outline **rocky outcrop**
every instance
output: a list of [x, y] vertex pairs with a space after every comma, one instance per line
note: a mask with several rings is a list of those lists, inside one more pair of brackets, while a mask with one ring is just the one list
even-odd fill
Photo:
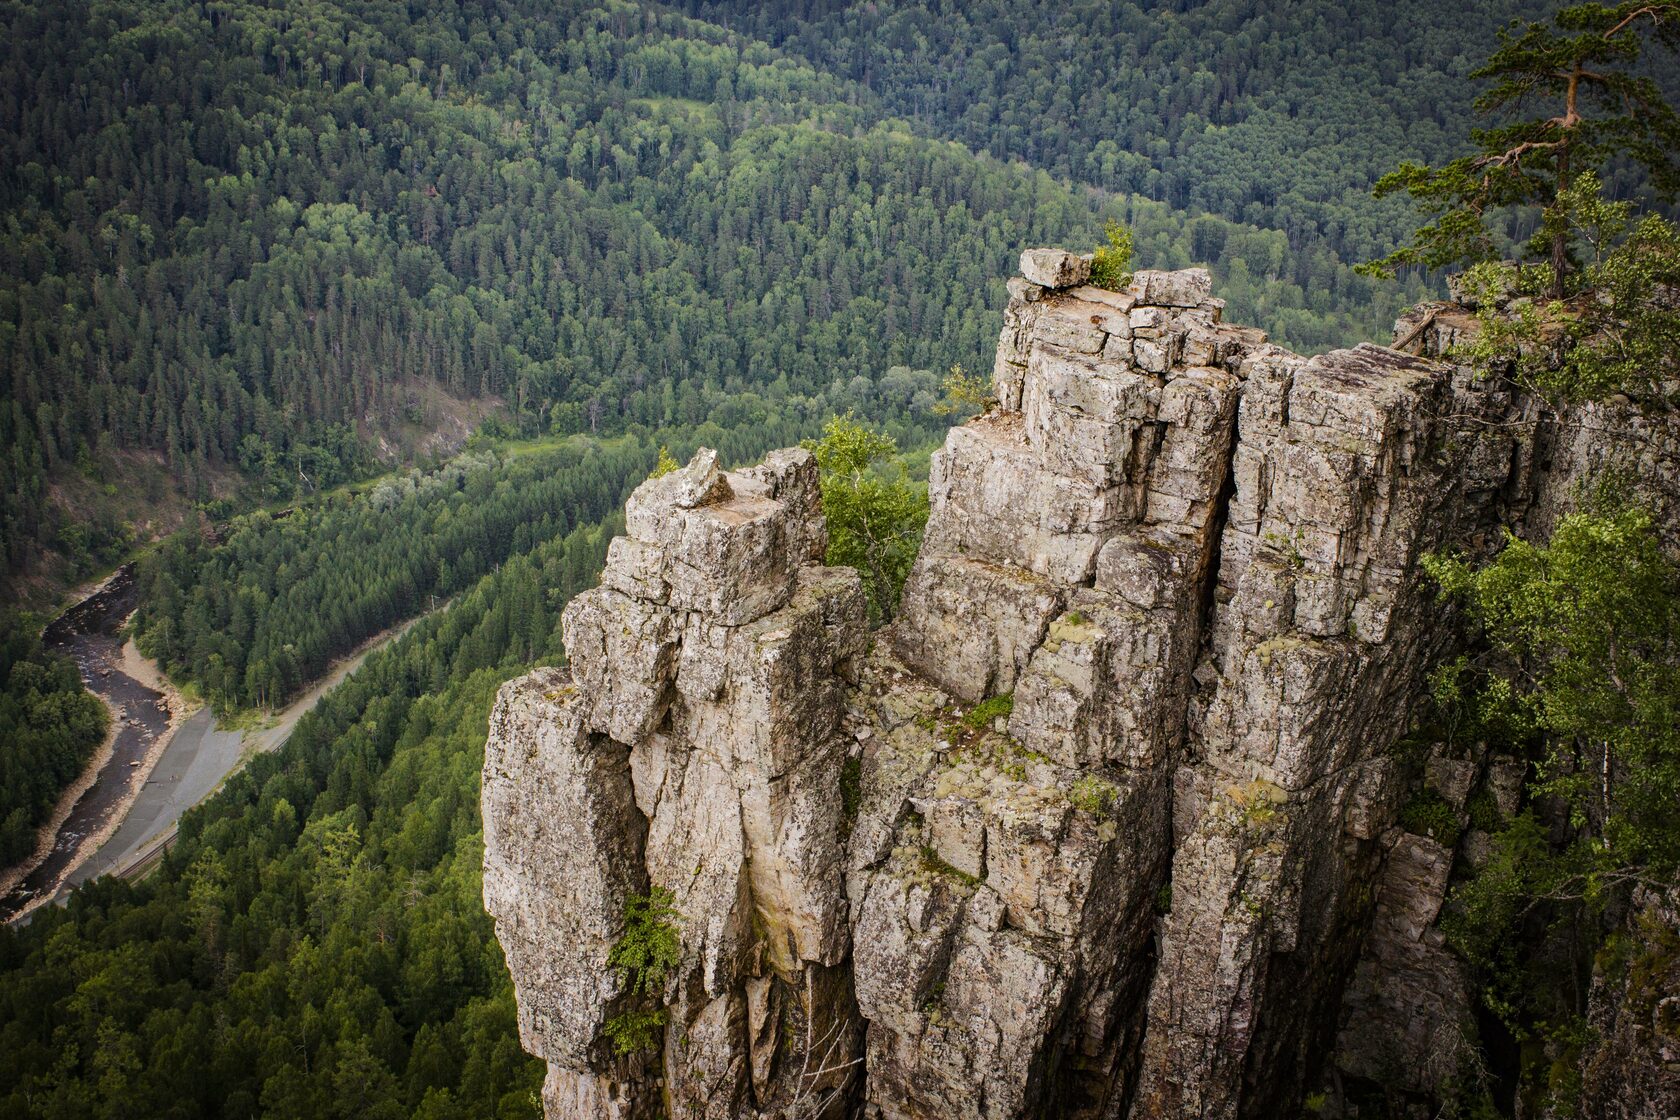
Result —
[[[918, 809], [879, 850], [854, 845], [852, 865], [864, 922], [853, 937], [860, 972], [881, 953], [881, 967], [914, 968], [937, 999], [891, 986], [877, 994], [859, 985], [860, 1008], [869, 1022], [868, 1101], [881, 1117], [1002, 1117], [1043, 1114], [1119, 1115], [1130, 1089], [1154, 954], [1155, 911], [1170, 857], [1173, 768], [1180, 753], [1245, 365], [1270, 352], [1257, 332], [1223, 326], [1205, 272], [1141, 274], [1127, 292], [1013, 282], [994, 374], [1001, 407], [951, 434], [930, 472], [933, 514], [897, 620], [884, 639], [906, 668], [964, 703], [1010, 694], [1008, 722], [958, 750], [886, 740], [865, 769], [865, 805], [906, 800]], [[965, 905], [944, 909], [938, 938], [920, 944], [907, 936], [924, 904], [890, 854], [920, 850], [979, 879]], [[903, 793], [867, 781], [876, 766], [899, 772], [907, 754], [925, 760]], [[997, 1071], [978, 1094], [975, 1069]], [[930, 708], [921, 718], [936, 724], [950, 715]]]
[[1162, 925], [1162, 967], [1151, 994], [1140, 1106], [1146, 1115], [1234, 1116], [1281, 1108], [1299, 1095], [1309, 1052], [1323, 1046], [1330, 1011], [1352, 967], [1380, 861], [1383, 814], [1370, 812], [1390, 781], [1388, 753], [1420, 697], [1425, 672], [1453, 635], [1440, 622], [1417, 562], [1425, 551], [1472, 541], [1496, 525], [1481, 519], [1511, 475], [1514, 456], [1480, 459], [1466, 427], [1486, 415], [1472, 393], [1455, 393], [1450, 369], [1373, 346], [1303, 361], [1286, 359], [1257, 365], [1246, 379], [1229, 517], [1221, 549], [1212, 627], [1201, 671], [1209, 684], [1195, 696], [1185, 763], [1178, 775], [1172, 910]]
[[[710, 453], [637, 489], [627, 508], [627, 534], [613, 542], [601, 586], [572, 600], [562, 618], [571, 676], [550, 669], [507, 685], [494, 710], [485, 772], [486, 898], [515, 979], [523, 1044], [550, 1064], [544, 1099], [550, 1116], [727, 1117], [846, 1098], [861, 1034], [851, 992], [840, 822], [844, 692], [866, 640], [863, 596], [855, 572], [820, 566], [825, 541], [813, 458], [792, 450], [747, 471], [723, 473]], [[610, 960], [631, 898], [667, 890], [680, 917], [681, 959], [652, 994], [633, 992]], [[614, 1025], [639, 1012], [663, 1022], [650, 1053], [627, 1049]]]
[[[892, 626], [870, 636], [856, 576], [820, 565], [825, 539], [811, 457], [782, 451], [751, 470], [720, 472], [710, 454], [635, 491], [599, 587], [573, 601], [563, 619], [570, 671], [547, 670], [505, 686], [492, 719], [484, 787], [486, 895], [516, 983], [524, 1045], [547, 1061], [549, 1117], [868, 1117], [874, 1120], [1003, 1120], [1018, 1117], [1255, 1117], [1290, 1114], [1330, 1052], [1350, 1075], [1428, 1082], [1465, 1017], [1462, 989], [1434, 930], [1451, 853], [1394, 825], [1414, 774], [1393, 754], [1431, 666], [1455, 638], [1418, 569], [1428, 550], [1489, 548], [1500, 524], [1555, 515], [1564, 442], [1529, 416], [1526, 402], [1430, 357], [1369, 345], [1304, 359], [1223, 320], [1206, 271], [1140, 272], [1122, 292], [1088, 286], [1089, 261], [1058, 250], [1029, 250], [1010, 292], [994, 370], [997, 405], [951, 433], [930, 468], [931, 521]], [[614, 957], [633, 898], [669, 891], [682, 958], [653, 993], [636, 989]], [[1407, 348], [1432, 356], [1474, 321], [1456, 312], [1401, 326]], [[649, 1046], [624, 1045], [626, 1015], [664, 1024]], [[1436, 782], [1463, 785], [1483, 771], [1442, 758]]]
[[1662, 891], [1642, 887], [1637, 893], [1631, 918], [1624, 933], [1596, 963], [1588, 1011], [1592, 1042], [1584, 1062], [1581, 1102], [1584, 1114], [1618, 1120], [1672, 1116], [1680, 1106], [1680, 888]]
[[1338, 1068], [1348, 1075], [1381, 1085], [1390, 1091], [1427, 1096], [1460, 1074], [1475, 1036], [1466, 969], [1446, 947], [1446, 939], [1436, 924], [1447, 892], [1454, 852], [1432, 839], [1396, 830], [1376, 890], [1376, 908], [1360, 959], [1343, 998], [1343, 1014], [1336, 1050]]

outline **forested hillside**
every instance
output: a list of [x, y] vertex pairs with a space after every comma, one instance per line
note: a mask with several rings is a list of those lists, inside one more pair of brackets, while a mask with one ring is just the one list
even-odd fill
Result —
[[863, 87], [711, 25], [634, 4], [292, 5], [14, 1], [0, 5], [0, 442], [0, 530], [10, 584], [50, 548], [68, 558], [55, 572], [78, 577], [127, 546], [138, 510], [222, 496], [245, 502], [313, 493], [415, 452], [466, 398], [502, 406], [509, 426], [525, 434], [817, 418], [853, 405], [869, 413], [886, 370], [985, 363], [1010, 256], [1028, 242], [1093, 242], [1105, 215], [1128, 217], [1139, 227], [1140, 264], [1215, 263], [1232, 312], [1308, 349], [1379, 332], [1411, 292], [1377, 291], [1326, 255], [1300, 273], [1283, 234], [1090, 192], [905, 131]]
[[35, 849], [37, 827], [50, 815], [60, 790], [78, 775], [106, 732], [110, 717], [98, 700], [84, 689], [75, 665], [66, 657], [45, 652], [30, 620], [0, 618], [0, 765], [0, 868], [9, 867]]
[[[356, 641], [465, 583], [520, 544], [500, 529], [493, 544], [436, 564], [465, 527], [436, 538], [412, 525], [347, 566], [317, 557], [347, 591], [312, 604], [314, 577], [277, 589], [275, 556], [228, 571], [202, 567], [194, 534], [240, 508], [287, 505], [458, 447], [475, 423], [521, 438], [666, 432], [685, 446], [749, 427], [794, 443], [843, 410], [931, 433], [941, 371], [987, 364], [1010, 260], [1026, 242], [1094, 242], [1106, 217], [1128, 218], [1144, 265], [1211, 260], [1232, 311], [1307, 349], [1378, 332], [1419, 288], [1374, 287], [1339, 265], [1291, 283], [1285, 234], [1100, 194], [906, 131], [860, 86], [713, 25], [631, 3], [346, 5], [9, 2], [0, 6], [0, 600], [44, 601], [176, 526], [186, 529], [155, 561], [145, 630], [163, 661], [229, 705], [279, 700]], [[302, 605], [272, 647], [252, 627], [254, 603], [281, 594]], [[234, 528], [245, 559], [288, 540], [284, 526], [254, 535]], [[54, 753], [48, 789], [77, 761]]]
[[[1028, 244], [1096, 245], [1110, 218], [1130, 225], [1139, 267], [1209, 264], [1228, 314], [1306, 352], [1385, 333], [1428, 281], [1370, 282], [1349, 266], [1390, 249], [1414, 221], [1408, 203], [1365, 197], [1375, 176], [1405, 158], [1446, 159], [1468, 133], [1466, 74], [1505, 16], [1540, 11], [1530, 0], [1375, 4], [934, 3], [516, 0], [342, 0], [0, 0], [0, 600], [38, 600], [130, 552], [163, 524], [185, 524], [140, 559], [139, 643], [220, 708], [278, 704], [367, 637], [432, 610], [182, 821], [177, 845], [142, 882], [98, 881], [0, 934], [0, 1115], [26, 1117], [538, 1117], [542, 1065], [519, 1051], [509, 976], [482, 905], [479, 784], [488, 712], [499, 682], [564, 656], [557, 621], [568, 597], [595, 582], [629, 490], [652, 470], [705, 444], [733, 465], [812, 436], [848, 411], [922, 456], [952, 419], [941, 384], [952, 365], [987, 373], [1016, 255]], [[98, 704], [19, 626], [0, 619], [0, 863], [17, 851], [104, 729]]]
[[[387, 627], [419, 614], [506, 561], [579, 525], [600, 520], [619, 505], [626, 480], [642, 476], [652, 462], [649, 451], [633, 440], [608, 449], [579, 445], [505, 461], [491, 454], [468, 454], [427, 475], [416, 473], [385, 481], [358, 498], [307, 509], [278, 521], [261, 512], [238, 520], [220, 545], [211, 545], [196, 533], [177, 534], [144, 559], [140, 567], [141, 607], [135, 621], [140, 649], [159, 660], [174, 679], [197, 681], [207, 699], [219, 706], [278, 706], [326, 670], [331, 660]], [[544, 632], [520, 646], [527, 658], [543, 646]], [[569, 583], [588, 585], [592, 571], [568, 571]], [[521, 616], [540, 626], [541, 612], [520, 611]]]
[[497, 684], [533, 659], [557, 655], [557, 610], [580, 585], [574, 572], [597, 572], [616, 522], [578, 527], [486, 577], [447, 611], [422, 622], [359, 670], [299, 723], [283, 752], [259, 756], [208, 804], [183, 818], [179, 841], [159, 872], [135, 887], [109, 878], [79, 890], [66, 910], [48, 906], [22, 933], [0, 924], [0, 1113], [10, 1117], [263, 1116], [297, 1119], [390, 1117], [534, 1117], [542, 1069], [518, 1049], [509, 979], [479, 899], [481, 847], [477, 792], [486, 718]]
[[1552, 7], [1537, 0], [1406, 0], [1400, 4], [1319, 0], [1268, 5], [1232, 0], [1190, 4], [1179, 0], [1088, 0], [856, 2], [852, 0], [684, 0], [685, 10], [766, 40], [868, 90], [883, 109], [998, 158], [1024, 160], [1058, 176], [1281, 230], [1289, 236], [1288, 276], [1312, 290], [1339, 260], [1364, 260], [1384, 253], [1411, 227], [1412, 209], [1399, 201], [1372, 202], [1370, 184], [1402, 159], [1444, 160], [1465, 141], [1472, 122], [1463, 110], [1474, 88], [1467, 78], [1508, 19], [1536, 17]]

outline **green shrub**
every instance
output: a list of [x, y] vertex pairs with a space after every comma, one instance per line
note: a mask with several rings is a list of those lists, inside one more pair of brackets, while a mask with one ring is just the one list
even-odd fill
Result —
[[1423, 790], [1416, 795], [1403, 807], [1399, 822], [1410, 832], [1432, 838], [1448, 848], [1455, 847], [1462, 831], [1455, 809], [1438, 794], [1430, 790]]
[[1068, 799], [1075, 808], [1094, 815], [1110, 813], [1118, 802], [1119, 790], [1111, 783], [1094, 775], [1085, 775], [1075, 781], [1069, 791]]
[[959, 364], [954, 364], [940, 385], [945, 397], [934, 405], [933, 410], [936, 415], [952, 415], [963, 417], [985, 412], [996, 403], [990, 378], [970, 374]]
[[1470, 798], [1467, 805], [1470, 828], [1489, 833], [1497, 832], [1505, 824], [1492, 792], [1483, 786]]
[[667, 1021], [667, 1012], [662, 1008], [651, 1010], [630, 1010], [609, 1018], [602, 1028], [617, 1053], [622, 1056], [653, 1048], [658, 1043], [659, 1033]]
[[[624, 930], [608, 955], [609, 964], [619, 970], [627, 994], [633, 997], [660, 996], [669, 973], [680, 960], [679, 915], [674, 907], [674, 897], [671, 891], [656, 886], [646, 895], [633, 895], [625, 903]], [[667, 1018], [664, 1009], [629, 1009], [608, 1019], [603, 1030], [621, 1055], [652, 1047]]]
[[1013, 693], [1007, 693], [981, 702], [962, 717], [961, 722], [970, 729], [983, 730], [987, 728], [998, 718], [1008, 718], [1013, 709]]
[[1095, 286], [1111, 290], [1120, 290], [1132, 281], [1133, 239], [1132, 231], [1123, 224], [1111, 221], [1104, 226], [1108, 244], [1095, 249], [1091, 266], [1090, 283]]
[[888, 623], [896, 612], [899, 596], [920, 545], [929, 510], [926, 488], [909, 478], [894, 439], [859, 422], [849, 413], [829, 419], [820, 440], [805, 440], [801, 446], [815, 454], [819, 469], [822, 505], [830, 536], [825, 561], [832, 566], [851, 566], [859, 572], [867, 598], [871, 624]]
[[861, 767], [862, 761], [860, 757], [848, 757], [843, 764], [840, 779], [843, 815], [842, 838], [849, 835], [855, 825], [861, 805]]
[[648, 478], [660, 478], [678, 469], [683, 465], [672, 455], [667, 446], [662, 444], [658, 449], [656, 463]]
[[638, 995], [658, 992], [662, 989], [667, 975], [680, 959], [680, 945], [677, 926], [680, 916], [674, 908], [674, 896], [670, 890], [654, 886], [647, 895], [633, 895], [626, 902], [623, 932], [609, 953], [609, 964], [619, 969], [629, 991]]

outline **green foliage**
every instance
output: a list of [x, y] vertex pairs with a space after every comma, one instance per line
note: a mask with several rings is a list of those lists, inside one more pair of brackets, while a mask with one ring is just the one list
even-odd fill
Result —
[[1590, 850], [1580, 845], [1559, 850], [1550, 842], [1550, 827], [1531, 810], [1525, 810], [1495, 837], [1488, 860], [1475, 874], [1455, 887], [1441, 922], [1453, 946], [1478, 970], [1484, 1003], [1520, 1038], [1540, 1024], [1570, 1013], [1570, 995], [1554, 983], [1558, 968], [1574, 969], [1592, 929], [1602, 898], [1585, 905], [1570, 884], [1592, 874]]
[[1088, 774], [1077, 779], [1070, 788], [1068, 798], [1075, 808], [1094, 815], [1108, 815], [1116, 807], [1120, 790], [1112, 783], [1095, 775]]
[[[626, 900], [622, 932], [609, 953], [609, 964], [618, 970], [625, 993], [636, 999], [661, 998], [669, 972], [680, 962], [679, 915], [674, 906], [674, 897], [671, 891], [655, 886], [645, 895], [633, 895]], [[668, 1017], [664, 1008], [630, 1007], [608, 1018], [603, 1029], [618, 1054], [625, 1055], [655, 1047]]]
[[1120, 290], [1131, 282], [1134, 250], [1134, 235], [1130, 229], [1118, 222], [1108, 222], [1105, 227], [1106, 244], [1097, 247], [1093, 255], [1090, 272], [1090, 282], [1095, 286], [1111, 290]]
[[1493, 793], [1484, 785], [1471, 795], [1466, 806], [1466, 813], [1470, 828], [1490, 834], [1498, 831], [1504, 826], [1505, 822]]
[[1679, 45], [1680, 3], [1631, 0], [1616, 5], [1576, 4], [1557, 11], [1550, 26], [1541, 22], [1521, 23], [1500, 33], [1499, 45], [1471, 76], [1493, 82], [1474, 102], [1479, 114], [1504, 116], [1502, 123], [1472, 133], [1477, 152], [1434, 167], [1407, 160], [1375, 184], [1378, 198], [1404, 191], [1433, 217], [1415, 233], [1412, 242], [1367, 267], [1379, 276], [1407, 264], [1432, 267], [1489, 260], [1498, 255], [1499, 243], [1486, 221], [1504, 207], [1531, 205], [1542, 207], [1541, 225], [1526, 250], [1549, 266], [1552, 296], [1563, 297], [1574, 263], [1569, 252], [1569, 193], [1576, 176], [1597, 171], [1618, 158], [1639, 164], [1659, 193], [1670, 196], [1680, 190], [1680, 118], [1657, 83], [1644, 72], [1646, 47], [1652, 43], [1672, 50]]
[[1672, 828], [1672, 812], [1680, 791], [1680, 574], [1664, 553], [1649, 512], [1640, 507], [1602, 507], [1562, 518], [1549, 544], [1540, 547], [1511, 536], [1495, 561], [1478, 571], [1453, 558], [1431, 557], [1425, 564], [1447, 594], [1466, 600], [1494, 650], [1478, 699], [1517, 731], [1528, 731], [1544, 740], [1537, 793], [1560, 797], [1569, 806], [1572, 825], [1594, 835], [1584, 842], [1603, 860], [1605, 873], [1667, 873], [1680, 865], [1680, 835]]
[[177, 843], [156, 873], [135, 885], [107, 878], [78, 889], [66, 908], [44, 908], [23, 930], [0, 932], [0, 1113], [9, 1117], [124, 1116], [331, 1118], [394, 1116], [536, 1118], [543, 1066], [520, 1051], [511, 984], [482, 902], [479, 780], [488, 715], [499, 684], [527, 665], [524, 633], [542, 631], [540, 658], [558, 657], [557, 614], [569, 596], [594, 582], [617, 521], [574, 528], [509, 561], [379, 652], [303, 717], [281, 750], [256, 756], [209, 801], [184, 815]]
[[634, 895], [626, 899], [622, 932], [609, 953], [609, 964], [619, 970], [626, 991], [639, 996], [656, 995], [662, 992], [668, 973], [680, 962], [679, 915], [674, 906], [674, 895], [667, 889], [655, 886], [645, 895]]
[[612, 1044], [615, 1052], [622, 1056], [654, 1049], [657, 1045], [668, 1019], [668, 1012], [663, 1008], [651, 1009], [630, 1009], [609, 1017], [603, 1024], [603, 1032]]
[[1641, 219], [1614, 248], [1586, 267], [1583, 288], [1586, 294], [1563, 363], [1560, 392], [1578, 400], [1622, 391], [1642, 403], [1673, 407], [1673, 384], [1680, 375], [1680, 312], [1671, 295], [1680, 283], [1680, 227], [1660, 216], [1649, 215]]
[[1467, 343], [1462, 343], [1456, 355], [1479, 370], [1489, 372], [1510, 370], [1525, 387], [1540, 389], [1556, 364], [1556, 333], [1546, 331], [1548, 320], [1562, 315], [1562, 303], [1543, 302], [1542, 288], [1549, 283], [1549, 271], [1539, 268], [1516, 266], [1484, 260], [1467, 268], [1458, 279], [1465, 298], [1477, 307], [1479, 328]]
[[86, 689], [71, 659], [44, 651], [38, 637], [38, 622], [31, 617], [0, 613], [0, 868], [8, 867], [34, 852], [37, 828], [48, 818], [62, 790], [79, 775], [108, 730], [109, 716], [103, 704]]
[[1013, 693], [1008, 693], [989, 698], [977, 704], [961, 717], [961, 724], [973, 730], [986, 730], [998, 719], [1007, 720], [1013, 711]]
[[1487, 862], [1454, 888], [1442, 921], [1451, 942], [1475, 968], [1484, 1003], [1524, 1045], [1525, 1094], [1564, 1108], [1575, 1094], [1586, 989], [1557, 982], [1560, 976], [1584, 975], [1614, 916], [1624, 910], [1636, 884], [1669, 884], [1680, 864], [1680, 838], [1672, 824], [1680, 789], [1680, 573], [1665, 554], [1648, 511], [1618, 504], [1602, 489], [1586, 510], [1564, 517], [1545, 546], [1510, 538], [1494, 561], [1479, 570], [1453, 558], [1429, 557], [1425, 563], [1446, 594], [1464, 601], [1482, 631], [1483, 650], [1437, 675], [1437, 696], [1468, 710], [1466, 735], [1532, 752], [1535, 773], [1524, 810], [1505, 823], [1491, 804], [1470, 806], [1471, 823], [1494, 834]]
[[805, 441], [803, 445], [816, 455], [821, 479], [822, 503], [829, 535], [827, 563], [854, 567], [862, 577], [872, 621], [888, 622], [896, 611], [900, 593], [918, 549], [929, 510], [925, 489], [911, 482], [896, 457], [898, 447], [892, 438], [860, 423], [849, 413], [829, 419], [821, 439]]
[[862, 758], [857, 756], [848, 756], [843, 764], [840, 779], [840, 788], [842, 800], [842, 838], [849, 835], [856, 822], [862, 801]]
[[941, 415], [950, 415], [963, 418], [985, 411], [997, 403], [989, 379], [967, 373], [961, 365], [953, 365], [940, 385], [945, 398], [934, 406], [934, 411]]
[[[1070, 0], [1027, 7], [987, 0], [956, 5], [925, 0], [886, 4], [849, 0], [818, 4], [753, 0], [687, 0], [688, 11], [758, 37], [861, 85], [860, 98], [873, 98], [887, 111], [1000, 160], [1023, 160], [1061, 179], [1285, 231], [1284, 260], [1275, 270], [1260, 255], [1246, 260], [1253, 273], [1310, 289], [1342, 261], [1382, 254], [1410, 228], [1402, 202], [1372, 203], [1369, 185], [1399, 159], [1433, 162], [1449, 158], [1465, 141], [1469, 127], [1461, 108], [1474, 94], [1466, 72], [1495, 46], [1496, 31], [1511, 17], [1537, 18], [1553, 9], [1538, 0], [1402, 0], [1383, 4], [1322, 0], [1267, 6], [1231, 0], [1165, 6], [1140, 0]], [[1211, 262], [1221, 254], [1222, 222], [1197, 218], [1188, 245], [1192, 259]], [[1139, 231], [1143, 264], [1157, 267], [1150, 239]]]
[[661, 444], [658, 450], [657, 462], [649, 475], [650, 478], [660, 478], [683, 466], [670, 453], [667, 447]]
[[1436, 792], [1424, 789], [1412, 797], [1401, 810], [1400, 822], [1403, 827], [1414, 834], [1430, 837], [1449, 849], [1455, 847], [1461, 834], [1461, 827], [1456, 810]]
[[[937, 431], [938, 368], [988, 368], [1005, 279], [1024, 245], [1093, 241], [1109, 219], [1133, 229], [1140, 265], [1211, 264], [1230, 316], [1307, 349], [1378, 334], [1423, 288], [1375, 292], [1343, 262], [1387, 247], [1399, 211], [1375, 218], [1363, 196], [1375, 156], [1437, 135], [1439, 63], [1459, 50], [1432, 0], [1401, 20], [1371, 5], [1352, 14], [1366, 34], [1348, 66], [1277, 66], [1266, 36], [1297, 45], [1301, 26], [1267, 12], [1261, 39], [1202, 8], [1160, 19], [1132, 5], [1098, 5], [1077, 17], [1111, 33], [1023, 33], [1013, 9], [935, 21], [988, 58], [952, 74], [942, 53], [918, 50], [873, 72], [892, 92], [884, 103], [835, 58], [832, 70], [656, 6], [513, 0], [477, 7], [425, 0], [404, 8], [313, 5], [307, 19], [279, 20], [267, 4], [114, 1], [97, 8], [55, 0], [0, 11], [0, 71], [15, 94], [0, 106], [0, 400], [0, 535], [7, 578], [55, 548], [81, 570], [126, 548], [129, 521], [156, 521], [140, 465], [177, 507], [303, 498], [426, 453], [438, 436], [474, 422], [526, 437], [757, 426], [795, 443], [822, 417], [854, 409], [909, 446]], [[965, 151], [891, 120], [927, 77]], [[1101, 114], [1030, 101], [1067, 96], [1065, 49], [1100, 52], [1081, 73], [1104, 75]], [[91, 462], [119, 493], [97, 511], [62, 496]], [[1346, 6], [1325, 4], [1319, 53], [1346, 52]], [[913, 5], [860, 20], [869, 36], [920, 18]], [[1398, 106], [1394, 24], [1407, 27]], [[1049, 168], [974, 157], [994, 146]], [[971, 83], [997, 80], [1013, 93], [976, 98]], [[999, 38], [1019, 42], [1023, 64], [1003, 63]], [[1075, 163], [1100, 192], [1062, 181]], [[1332, 100], [1352, 69], [1359, 96]], [[1200, 49], [1221, 42], [1215, 73]]]
[[1245, 828], [1262, 832], [1281, 819], [1287, 819], [1284, 807], [1287, 802], [1287, 795], [1278, 785], [1264, 779], [1257, 778], [1241, 787], [1232, 787], [1227, 791], [1239, 819]]
[[[605, 443], [577, 437], [529, 454], [500, 456], [487, 451], [471, 452], [431, 472], [411, 472], [373, 485], [367, 492], [298, 509], [280, 520], [259, 512], [232, 522], [218, 546], [194, 532], [175, 535], [143, 559], [138, 574], [143, 600], [135, 625], [138, 644], [178, 679], [195, 682], [217, 707], [278, 706], [324, 672], [331, 661], [380, 631], [424, 611], [471, 584], [509, 558], [566, 533], [576, 524], [598, 521], [620, 507], [634, 481], [647, 469], [649, 450], [635, 439]], [[514, 648], [526, 660], [542, 655], [549, 634], [537, 628], [540, 612], [526, 612], [515, 629]]]
[[1521, 266], [1484, 262], [1469, 269], [1463, 279], [1469, 298], [1478, 305], [1479, 330], [1461, 350], [1461, 357], [1482, 369], [1507, 372], [1520, 384], [1555, 404], [1598, 399], [1620, 392], [1648, 407], [1672, 407], [1673, 384], [1680, 375], [1680, 310], [1669, 295], [1680, 282], [1680, 227], [1659, 215], [1647, 215], [1634, 224], [1629, 203], [1605, 201], [1596, 175], [1583, 174], [1556, 204], [1572, 256], [1584, 262], [1570, 281], [1575, 294], [1568, 301], [1549, 298], [1553, 274], [1549, 265]]

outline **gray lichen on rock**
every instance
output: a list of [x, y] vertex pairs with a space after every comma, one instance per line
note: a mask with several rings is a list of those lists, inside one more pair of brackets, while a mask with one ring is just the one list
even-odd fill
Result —
[[[1609, 453], [1587, 430], [1541, 431], [1530, 408], [1442, 361], [1369, 345], [1305, 359], [1223, 320], [1206, 271], [1138, 272], [1125, 292], [1086, 287], [1088, 260], [1047, 248], [1024, 253], [998, 340], [993, 409], [950, 433], [930, 471], [931, 520], [892, 627], [871, 636], [856, 573], [827, 567], [815, 462], [797, 450], [727, 473], [709, 452], [636, 490], [598, 588], [576, 597], [562, 620], [570, 665], [508, 683], [493, 712], [484, 778], [485, 894], [516, 985], [524, 1046], [547, 1061], [549, 1118], [868, 1117], [874, 1120], [1003, 1120], [1016, 1117], [1254, 1117], [1290, 1114], [1322, 1065], [1427, 1088], [1466, 1013], [1462, 985], [1433, 932], [1451, 853], [1397, 828], [1400, 779], [1389, 755], [1449, 639], [1418, 566], [1427, 550], [1488, 548], [1501, 524], [1546, 523], [1571, 481]], [[683, 958], [657, 1001], [667, 1021], [657, 1049], [623, 1056], [607, 1043], [606, 1023], [634, 1002], [608, 961], [628, 899], [656, 886], [675, 897]], [[1415, 347], [1437, 357], [1464, 318], [1438, 313]], [[1008, 716], [965, 719], [977, 703], [1009, 695]], [[1439, 765], [1436, 784], [1483, 780]]]

